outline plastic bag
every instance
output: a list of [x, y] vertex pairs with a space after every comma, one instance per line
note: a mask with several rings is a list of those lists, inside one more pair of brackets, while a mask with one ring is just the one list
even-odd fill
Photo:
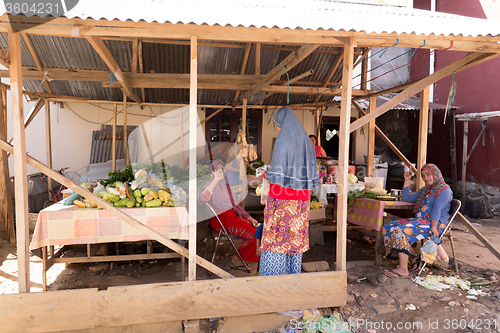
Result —
[[438, 246], [435, 242], [431, 240], [427, 240], [421, 248], [421, 259], [428, 264], [433, 264], [436, 260], [437, 254], [437, 250]]
[[268, 180], [264, 177], [263, 180], [262, 184], [261, 199], [260, 201], [262, 205], [265, 205], [267, 201], [268, 194], [270, 189], [270, 185]]
[[443, 245], [438, 245], [437, 248], [437, 256], [435, 264], [448, 264], [449, 262], [449, 258], [446, 252], [442, 246]]

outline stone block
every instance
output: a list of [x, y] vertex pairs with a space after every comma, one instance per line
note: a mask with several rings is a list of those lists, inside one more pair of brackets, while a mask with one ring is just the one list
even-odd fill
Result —
[[306, 272], [315, 272], [328, 271], [330, 267], [329, 266], [328, 262], [324, 261], [318, 261], [316, 262], [312, 262], [302, 263], [302, 270]]
[[393, 305], [375, 305], [377, 306], [373, 306], [373, 309], [380, 315], [391, 313], [397, 311], [396, 307]]

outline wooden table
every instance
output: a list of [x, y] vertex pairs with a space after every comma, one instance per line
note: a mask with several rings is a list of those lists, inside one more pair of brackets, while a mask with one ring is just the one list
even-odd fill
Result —
[[[176, 252], [164, 253], [152, 253], [152, 243], [150, 238], [105, 210], [100, 209], [82, 208], [75, 206], [64, 206], [60, 204], [56, 204], [40, 211], [30, 247], [33, 253], [41, 252], [43, 263], [43, 290], [46, 290], [46, 272], [54, 263], [73, 263], [118, 261], [175, 258], [182, 258]], [[152, 229], [171, 239], [188, 240], [188, 211], [183, 207], [162, 207], [148, 208], [144, 207], [130, 208], [118, 208]], [[146, 254], [119, 254], [110, 256], [106, 255], [98, 256], [91, 252], [91, 244], [106, 243], [132, 242], [146, 240], [148, 244]], [[87, 244], [87, 256], [67, 257], [61, 257], [65, 251], [65, 246], [54, 253], [53, 246], [60, 245], [68, 246], [77, 244]]]

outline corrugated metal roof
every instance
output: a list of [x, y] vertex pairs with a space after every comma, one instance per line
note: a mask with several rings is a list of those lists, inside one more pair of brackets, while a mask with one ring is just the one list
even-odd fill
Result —
[[[412, 97], [392, 108], [396, 110], [420, 110], [420, 99], [414, 96]], [[376, 106], [378, 107], [382, 105], [391, 99], [398, 95], [396, 93], [389, 93], [384, 95], [376, 97]], [[429, 109], [445, 109], [446, 105], [435, 103], [429, 102]], [[357, 101], [360, 105], [360, 106], [367, 109], [369, 106], [369, 100], [359, 100]], [[458, 108], [455, 106], [451, 106], [451, 108]]]
[[203, 24], [211, 25], [278, 28], [347, 31], [374, 33], [383, 33], [467, 36], [500, 36], [500, 26], [497, 21], [493, 21], [450, 14], [407, 8], [312, 0], [253, 0], [216, 0], [212, 1], [198, 0], [169, 1], [165, 0], [81, 0], [75, 8], [67, 13], [68, 18], [88, 18], [126, 21], [127, 20], [166, 23]]

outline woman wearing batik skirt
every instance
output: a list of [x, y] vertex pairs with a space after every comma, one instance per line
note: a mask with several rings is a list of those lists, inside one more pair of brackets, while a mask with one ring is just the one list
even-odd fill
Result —
[[425, 185], [422, 189], [411, 194], [409, 189], [411, 173], [407, 171], [404, 175], [405, 181], [403, 187], [403, 193], [402, 200], [408, 202], [415, 202], [414, 214], [415, 212], [417, 217], [395, 221], [384, 226], [384, 242], [386, 258], [391, 259], [399, 259], [399, 267], [383, 271], [384, 274], [390, 277], [409, 277], [409, 272], [413, 272], [417, 270], [419, 265], [419, 256], [413, 249], [411, 244], [431, 236], [438, 237], [444, 230], [448, 222], [450, 205], [452, 198], [452, 192], [449, 186], [445, 183], [442, 175], [439, 169], [433, 164], [425, 164], [421, 170], [421, 175]]
[[259, 275], [276, 275], [300, 273], [303, 253], [309, 249], [308, 227], [311, 189], [318, 186], [318, 179], [314, 146], [292, 109], [284, 107], [274, 115], [273, 122], [280, 130], [274, 146], [270, 166], [264, 176], [271, 183], [264, 213], [264, 223], [261, 244], [261, 258], [259, 270]]

